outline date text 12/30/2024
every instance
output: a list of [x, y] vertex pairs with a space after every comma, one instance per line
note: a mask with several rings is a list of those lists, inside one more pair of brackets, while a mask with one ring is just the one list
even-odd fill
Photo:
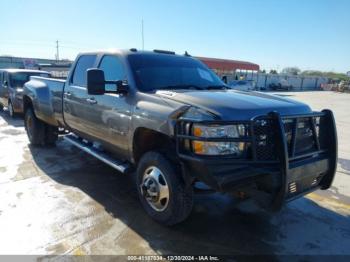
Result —
[[147, 256], [128, 256], [127, 260], [130, 261], [218, 261], [220, 260], [219, 257], [215, 256], [202, 255], [196, 256], [174, 256], [170, 255], [168, 256], [156, 255], [151, 255]]

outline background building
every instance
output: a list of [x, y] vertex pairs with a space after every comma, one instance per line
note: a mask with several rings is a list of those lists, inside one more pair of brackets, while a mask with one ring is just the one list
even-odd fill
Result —
[[326, 77], [297, 75], [279, 74], [272, 74], [260, 72], [260, 66], [257, 64], [245, 61], [241, 61], [225, 59], [221, 59], [204, 57], [196, 57], [204, 63], [210, 68], [218, 75], [221, 77], [226, 76], [228, 84], [229, 83], [234, 80], [246, 80], [251, 82], [253, 87], [257, 90], [269, 90], [271, 85], [280, 83], [283, 81], [288, 84], [291, 88], [291, 90], [311, 90], [320, 89], [322, 85], [326, 84], [330, 80]]
[[8, 56], [0, 56], [0, 68], [8, 68], [31, 69], [37, 69], [46, 71], [50, 72], [55, 77], [59, 78], [63, 78], [67, 77], [67, 75], [72, 64], [72, 61], [68, 60], [61, 60], [57, 61], [53, 59], [32, 58], [28, 58]]
[[213, 58], [203, 57], [195, 57], [200, 60], [204, 63], [210, 68], [218, 75], [221, 77], [226, 76], [229, 81], [232, 80], [240, 78], [240, 77], [247, 78], [248, 76], [258, 72], [260, 68], [260, 66], [256, 64], [250, 62], [234, 60], [224, 59]]

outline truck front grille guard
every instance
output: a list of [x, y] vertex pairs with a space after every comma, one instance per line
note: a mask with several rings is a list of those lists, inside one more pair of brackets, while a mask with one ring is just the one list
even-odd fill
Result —
[[[272, 112], [267, 115], [256, 117], [248, 121], [197, 121], [186, 119], [178, 119], [175, 128], [175, 136], [177, 153], [180, 158], [187, 159], [199, 158], [206, 159], [229, 159], [234, 164], [245, 164], [278, 165], [281, 172], [281, 189], [275, 199], [274, 205], [276, 209], [280, 207], [285, 200], [288, 189], [287, 178], [290, 164], [297, 161], [323, 156], [329, 159], [329, 171], [323, 177], [319, 184], [322, 189], [326, 189], [330, 187], [336, 171], [337, 157], [337, 138], [336, 127], [332, 111], [328, 110], [308, 114], [298, 115], [282, 116], [276, 112]], [[197, 141], [220, 142], [245, 142], [249, 147], [244, 158], [237, 158], [230, 156], [223, 155], [217, 156], [204, 156], [193, 153], [192, 148], [192, 141]], [[248, 131], [245, 137], [239, 138], [201, 138], [192, 135], [192, 127], [195, 123], [203, 125], [244, 125]]]

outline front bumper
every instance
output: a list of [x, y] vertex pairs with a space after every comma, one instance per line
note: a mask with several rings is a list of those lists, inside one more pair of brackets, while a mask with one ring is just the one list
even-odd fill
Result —
[[[335, 122], [332, 112], [327, 109], [319, 113], [282, 117], [277, 113], [273, 112], [266, 116], [261, 116], [243, 123], [250, 127], [250, 136], [243, 141], [251, 143], [251, 159], [240, 160], [224, 156], [209, 157], [196, 155], [185, 149], [184, 144], [199, 138], [189, 135], [185, 125], [191, 125], [194, 121], [180, 120], [176, 126], [176, 135], [177, 153], [189, 175], [205, 183], [216, 191], [227, 192], [236, 190], [252, 184], [265, 184], [272, 196], [270, 205], [275, 209], [280, 209], [285, 202], [294, 199], [319, 188], [326, 189], [330, 187], [336, 171], [337, 155], [337, 136]], [[299, 119], [310, 120], [310, 129], [312, 129], [315, 148], [301, 154], [296, 154], [296, 129]], [[269, 127], [273, 132], [270, 143], [272, 143], [270, 152], [274, 156], [270, 158], [261, 157], [262, 148], [256, 145], [260, 130], [253, 127], [262, 119], [266, 119], [271, 123]], [[295, 128], [289, 141], [287, 137], [284, 123], [285, 119], [292, 119], [295, 123]], [[319, 118], [318, 132], [317, 134], [314, 118]], [[226, 121], [221, 124], [231, 124]], [[265, 154], [270, 150], [265, 150]]]

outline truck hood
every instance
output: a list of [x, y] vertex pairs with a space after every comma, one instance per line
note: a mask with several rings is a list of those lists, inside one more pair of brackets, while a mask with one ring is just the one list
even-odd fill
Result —
[[166, 100], [170, 99], [181, 103], [197, 107], [210, 112], [218, 116], [224, 120], [248, 120], [256, 116], [269, 114], [269, 112], [276, 111], [283, 115], [305, 114], [313, 112], [312, 111], [309, 106], [303, 103], [276, 95], [274, 95], [258, 92], [242, 92], [234, 90], [218, 90], [202, 91], [182, 90], [170, 91], [166, 90], [156, 91], [156, 94]]

